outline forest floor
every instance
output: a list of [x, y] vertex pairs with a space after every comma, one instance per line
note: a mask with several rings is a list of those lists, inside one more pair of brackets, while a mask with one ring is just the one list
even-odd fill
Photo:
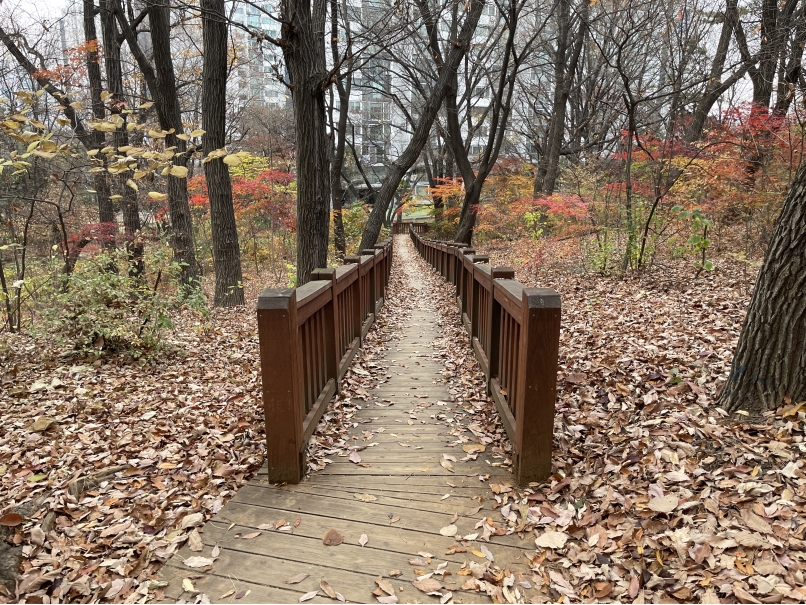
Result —
[[[524, 491], [500, 485], [498, 495], [509, 531], [533, 532], [542, 546], [523, 541], [532, 563], [529, 584], [539, 590], [537, 601], [770, 602], [806, 602], [806, 541], [806, 477], [801, 469], [805, 413], [795, 404], [762, 417], [729, 419], [712, 405], [728, 369], [751, 285], [738, 264], [694, 279], [690, 263], [656, 268], [637, 278], [617, 279], [579, 272], [561, 250], [544, 250], [541, 262], [532, 262], [531, 241], [478, 247], [496, 265], [513, 265], [524, 284], [554, 287], [562, 296], [563, 310], [553, 475], [546, 483]], [[4, 578], [2, 561], [21, 555], [23, 576], [0, 600], [35, 602], [146, 601], [160, 594], [156, 571], [262, 464], [265, 451], [255, 316], [256, 285], [243, 309], [215, 311], [208, 320], [188, 313], [167, 336], [170, 352], [142, 366], [114, 356], [82, 361], [46, 348], [28, 337], [3, 335], [0, 348], [0, 484], [0, 584]], [[448, 378], [469, 397], [490, 406], [480, 387], [479, 370], [449, 300], [449, 286], [434, 301], [442, 315], [442, 334], [435, 346]], [[351, 393], [360, 398], [362, 375], [351, 373]], [[527, 498], [528, 512], [506, 504]], [[551, 530], [554, 548], [540, 538]], [[474, 599], [455, 593], [455, 601]]]

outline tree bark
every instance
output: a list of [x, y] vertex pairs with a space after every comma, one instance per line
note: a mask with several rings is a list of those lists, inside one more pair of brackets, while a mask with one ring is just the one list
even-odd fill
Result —
[[210, 203], [211, 226], [216, 277], [214, 303], [215, 307], [230, 307], [244, 304], [244, 296], [239, 244], [234, 212], [231, 183], [228, 167], [221, 158], [209, 159], [207, 154], [225, 146], [227, 66], [227, 22], [225, 14], [225, 0], [201, 0], [203, 32], [202, 112], [203, 152], [205, 156], [205, 173]]
[[[349, 66], [345, 80], [337, 76], [336, 87], [339, 100], [339, 109], [338, 120], [335, 126], [331, 116], [331, 131], [335, 137], [332, 153], [330, 176], [331, 196], [333, 212], [334, 248], [339, 259], [343, 258], [346, 253], [346, 242], [343, 221], [343, 202], [344, 192], [341, 181], [341, 176], [344, 164], [347, 121], [348, 117], [351, 79]], [[331, 28], [331, 55], [334, 66], [339, 63], [338, 34], [338, 17], [339, 13], [337, 0], [330, 0]], [[348, 28], [348, 55], [350, 42]]]
[[437, 80], [423, 108], [417, 124], [409, 143], [397, 160], [390, 165], [377, 196], [363, 233], [359, 250], [371, 248], [376, 242], [381, 230], [388, 206], [394, 195], [401, 180], [411, 166], [415, 163], [428, 139], [429, 132], [450, 85], [452, 75], [456, 72], [462, 59], [466, 53], [484, 7], [484, 0], [471, 0], [467, 16], [456, 41], [452, 44], [443, 64], [439, 70]]
[[[128, 134], [125, 126], [127, 114], [124, 110], [130, 108], [124, 95], [121, 60], [121, 48], [115, 15], [111, 0], [102, 0], [101, 20], [105, 68], [107, 81], [107, 89], [110, 94], [110, 112], [124, 118], [123, 126], [113, 133], [113, 146], [117, 149], [129, 145]], [[125, 183], [131, 176], [130, 172], [112, 177], [118, 192], [122, 197], [121, 207], [125, 232], [127, 236], [127, 247], [131, 258], [133, 274], [141, 274], [144, 270], [143, 257], [144, 251], [142, 241], [138, 238], [141, 228], [138, 204], [137, 191]]]
[[[83, 19], [85, 40], [88, 44], [86, 55], [87, 76], [89, 84], [93, 118], [103, 120], [105, 116], [105, 108], [100, 96], [103, 89], [98, 50], [98, 40], [95, 22], [96, 8], [93, 0], [83, 0]], [[94, 185], [99, 208], [99, 223], [115, 222], [114, 206], [110, 198], [109, 174], [105, 172], [98, 172], [94, 178]], [[102, 131], [91, 131], [90, 138], [94, 149], [101, 149], [105, 144], [105, 136]]]
[[297, 286], [307, 283], [313, 270], [326, 267], [329, 232], [329, 213], [331, 190], [331, 180], [327, 167], [330, 163], [328, 138], [326, 129], [325, 92], [330, 83], [326, 81], [328, 75], [325, 58], [325, 28], [327, 0], [281, 0], [281, 39], [282, 49], [291, 82], [291, 89], [296, 135], [297, 209]]
[[741, 410], [753, 413], [759, 413], [779, 406], [787, 397], [794, 403], [806, 402], [806, 163], [800, 169], [788, 193], [758, 277], [735, 352], [728, 380], [717, 402], [720, 407], [731, 412]]

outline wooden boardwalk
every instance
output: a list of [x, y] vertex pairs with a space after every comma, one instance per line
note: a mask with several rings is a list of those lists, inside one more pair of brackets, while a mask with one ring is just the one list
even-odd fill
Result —
[[[391, 379], [370, 391], [371, 399], [356, 416], [364, 422], [351, 430], [351, 441], [365, 445], [363, 432], [371, 429], [374, 446], [359, 452], [366, 467], [352, 463], [345, 457], [330, 456], [335, 461], [298, 485], [274, 486], [268, 483], [265, 467], [202, 528], [203, 552], [192, 552], [186, 544], [162, 569], [166, 599], [194, 602], [198, 597], [182, 583], [186, 579], [213, 602], [296, 603], [305, 592], [320, 591], [310, 602], [335, 602], [319, 588], [322, 579], [349, 602], [375, 603], [378, 576], [390, 582], [400, 603], [438, 603], [441, 597], [428, 595], [411, 585], [418, 575], [445, 569], [445, 576], [432, 576], [442, 583], [441, 594], [452, 592], [453, 602], [491, 602], [486, 594], [459, 590], [470, 576], [456, 573], [472, 560], [479, 562], [485, 546], [494, 558], [494, 566], [515, 572], [519, 581], [531, 579], [526, 553], [534, 553], [533, 537], [495, 536], [488, 542], [458, 541], [464, 536], [482, 531], [474, 527], [486, 516], [502, 522], [490, 484], [513, 481], [509, 472], [490, 463], [497, 461], [482, 452], [476, 461], [453, 462], [455, 473], [440, 464], [444, 453], [459, 459], [465, 455], [456, 437], [460, 432], [478, 442], [472, 433], [462, 428], [469, 421], [445, 422], [455, 407], [430, 344], [439, 335], [438, 316], [430, 309], [413, 309], [403, 328], [386, 352]], [[410, 286], [422, 290], [429, 288], [422, 264], [415, 261], [416, 253], [406, 236], [397, 236], [394, 272], [402, 271]], [[194, 556], [210, 557], [214, 546], [220, 550], [210, 570], [201, 571], [184, 566], [183, 559]], [[325, 547], [322, 537], [333, 528], [344, 537], [344, 544]], [[289, 531], [265, 530], [251, 539], [241, 538], [282, 520], [292, 525]], [[455, 539], [439, 532], [453, 522], [459, 528]], [[287, 580], [302, 573], [309, 576], [301, 582], [288, 585]], [[537, 591], [520, 589], [527, 602]], [[368, 541], [362, 547], [359, 542], [364, 533]], [[490, 476], [482, 483], [479, 475]]]

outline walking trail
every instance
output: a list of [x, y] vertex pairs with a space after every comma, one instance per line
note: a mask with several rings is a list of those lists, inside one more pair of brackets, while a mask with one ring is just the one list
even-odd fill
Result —
[[[520, 535], [502, 519], [501, 509], [526, 505], [506, 502], [510, 480], [500, 426], [490, 416], [487, 400], [463, 368], [476, 363], [462, 333], [451, 290], [418, 256], [407, 236], [396, 236], [390, 294], [355, 364], [342, 383], [342, 391], [319, 426], [309, 458], [312, 466], [322, 467], [300, 484], [277, 486], [268, 484], [265, 465], [200, 531], [201, 542], [192, 539], [162, 568], [166, 600], [194, 602], [297, 602], [307, 595], [312, 603], [334, 602], [333, 596], [352, 602], [412, 603], [517, 601], [526, 602], [537, 594], [528, 581], [532, 577], [525, 552], [535, 553], [530, 533]], [[464, 347], [467, 351], [463, 367], [456, 367], [455, 354]]]

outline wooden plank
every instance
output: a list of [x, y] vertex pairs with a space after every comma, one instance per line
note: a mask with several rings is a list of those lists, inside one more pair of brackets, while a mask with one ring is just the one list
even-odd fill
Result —
[[[280, 588], [265, 585], [257, 581], [243, 580], [239, 571], [242, 565], [235, 565], [236, 569], [230, 570], [231, 565], [220, 575], [215, 570], [201, 574], [186, 567], [182, 568], [173, 559], [160, 570], [159, 577], [169, 583], [165, 589], [166, 603], [175, 603], [183, 596], [187, 602], [194, 602], [196, 595], [185, 593], [181, 581], [186, 578], [190, 579], [195, 589], [208, 596], [212, 603], [296, 603], [303, 593], [294, 591], [291, 586]], [[313, 598], [309, 603], [334, 603], [326, 595]], [[233, 590], [236, 591], [224, 599], [220, 597]], [[244, 594], [240, 599], [234, 600], [237, 594]]]
[[[330, 516], [287, 508], [264, 506], [250, 506], [233, 500], [228, 503], [229, 515], [222, 515], [205, 526], [203, 535], [210, 531], [206, 539], [212, 536], [213, 527], [217, 527], [222, 533], [234, 537], [235, 533], [249, 534], [255, 531], [259, 525], [278, 522], [284, 520], [288, 523], [301, 522], [290, 532], [266, 530], [260, 535], [265, 540], [238, 540], [242, 548], [260, 552], [261, 546], [266, 545], [276, 554], [292, 539], [302, 546], [294, 555], [296, 560], [322, 565], [322, 558], [337, 550], [351, 546], [357, 547], [360, 536], [365, 533], [376, 551], [385, 551], [408, 558], [425, 549], [439, 559], [460, 563], [474, 557], [469, 553], [446, 554], [457, 540], [439, 535], [438, 528], [448, 524], [453, 513], [440, 516], [443, 523], [432, 531], [417, 529], [417, 511], [394, 509], [400, 513], [400, 520], [392, 524], [384, 512], [359, 520], [334, 515]], [[523, 550], [534, 551], [532, 534], [524, 535], [524, 540], [515, 534], [492, 537], [490, 542], [484, 542], [494, 555], [499, 566], [522, 556]], [[474, 527], [483, 512], [472, 518], [460, 516], [455, 523], [462, 535], [479, 532]], [[322, 543], [323, 536], [331, 529], [335, 529], [344, 537], [344, 544], [335, 548], [326, 548]], [[283, 552], [281, 556], [290, 557], [291, 552]], [[409, 527], [401, 526], [408, 521]], [[233, 523], [237, 524], [228, 530]]]

